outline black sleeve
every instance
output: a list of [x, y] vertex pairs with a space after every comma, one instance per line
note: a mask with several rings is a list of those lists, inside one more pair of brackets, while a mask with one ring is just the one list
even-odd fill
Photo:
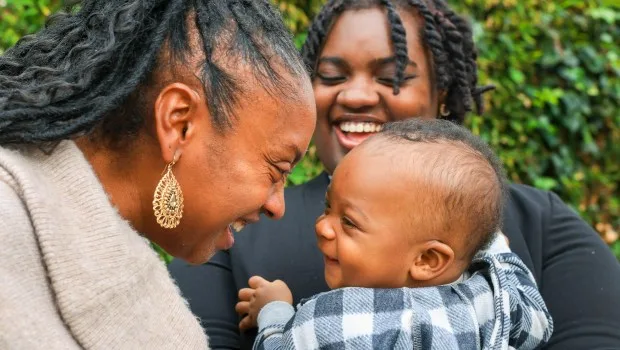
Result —
[[239, 319], [234, 309], [237, 301], [238, 292], [232, 274], [229, 252], [218, 252], [208, 263], [198, 266], [193, 266], [176, 259], [169, 265], [169, 270], [182, 291], [183, 295], [189, 302], [192, 312], [201, 319], [201, 324], [205, 329], [209, 339], [210, 349], [240, 349], [240, 339], [238, 325]]
[[540, 288], [544, 299], [553, 317], [555, 327], [553, 336], [546, 349], [560, 350], [575, 349], [620, 349], [620, 264], [594, 230], [573, 211], [564, 204], [557, 195], [550, 193], [549, 198], [551, 209], [543, 231], [543, 274]]

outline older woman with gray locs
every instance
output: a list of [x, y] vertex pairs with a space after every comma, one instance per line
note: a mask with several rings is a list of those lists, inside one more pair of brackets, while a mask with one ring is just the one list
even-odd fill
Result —
[[315, 107], [311, 84], [303, 64], [280, 17], [267, 0], [237, 1], [177, 0], [85, 0], [74, 12], [54, 16], [43, 30], [20, 41], [0, 58], [0, 281], [0, 349], [208, 349], [207, 337], [148, 241], [153, 241], [175, 256], [192, 263], [206, 262], [218, 249], [229, 249], [234, 242], [231, 230], [258, 221], [261, 214], [278, 220], [284, 214], [284, 179], [307, 149], [315, 122]]

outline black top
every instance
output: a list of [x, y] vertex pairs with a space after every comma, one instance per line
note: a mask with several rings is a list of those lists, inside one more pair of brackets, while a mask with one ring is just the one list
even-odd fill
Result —
[[[554, 319], [554, 333], [547, 349], [620, 349], [620, 265], [596, 232], [563, 203], [555, 194], [520, 185], [510, 185], [510, 197], [505, 213], [503, 231], [509, 238], [511, 248], [533, 272], [544, 299]], [[325, 173], [305, 184], [285, 190], [287, 209], [281, 221], [262, 220], [257, 224], [249, 226], [235, 236], [235, 245], [230, 251], [218, 253], [209, 263], [199, 266], [191, 266], [179, 260], [172, 261], [169, 268], [194, 312], [202, 321], [213, 349], [251, 349], [256, 330], [239, 335], [237, 326], [239, 319], [234, 310], [239, 289], [247, 286], [248, 279], [255, 274], [270, 280], [281, 279], [291, 288], [295, 304], [303, 298], [328, 290], [323, 273], [323, 257], [317, 247], [314, 226], [315, 219], [325, 210], [323, 202], [329, 179]]]

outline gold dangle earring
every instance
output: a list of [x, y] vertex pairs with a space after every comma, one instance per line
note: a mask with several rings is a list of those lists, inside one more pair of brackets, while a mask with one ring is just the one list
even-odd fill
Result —
[[175, 155], [171, 163], [169, 163], [164, 171], [165, 173], [159, 182], [154, 193], [153, 206], [154, 214], [158, 224], [164, 228], [171, 229], [177, 227], [183, 215], [184, 201], [181, 188], [172, 171], [173, 167], [178, 160], [176, 154]]
[[446, 104], [444, 103], [443, 102], [440, 106], [440, 115], [445, 118], [446, 117], [450, 115], [450, 111], [448, 109]]

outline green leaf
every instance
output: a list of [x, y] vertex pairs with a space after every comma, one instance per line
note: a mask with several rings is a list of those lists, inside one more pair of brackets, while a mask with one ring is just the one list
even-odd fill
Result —
[[170, 255], [163, 249], [153, 242], [151, 242], [151, 246], [158, 254], [161, 260], [164, 261], [165, 264], [169, 264], [174, 258], [174, 257]]
[[525, 75], [520, 71], [513, 68], [510, 68], [509, 73], [510, 76], [513, 81], [518, 84], [522, 84], [525, 80]]

